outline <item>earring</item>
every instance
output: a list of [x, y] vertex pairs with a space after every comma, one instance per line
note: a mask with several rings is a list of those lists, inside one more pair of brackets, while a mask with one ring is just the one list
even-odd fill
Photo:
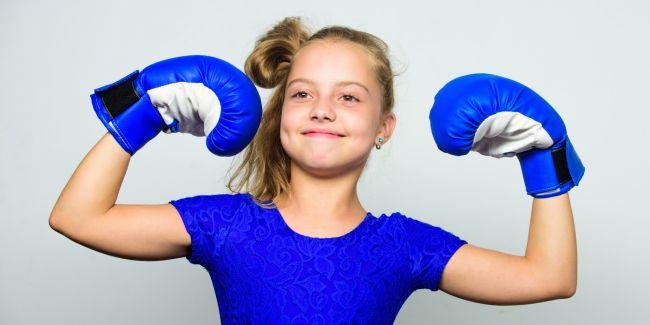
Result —
[[381, 143], [383, 142], [383, 138], [380, 137], [378, 138], [379, 144], [376, 145], [376, 149], [379, 149], [377, 150], [381, 149]]

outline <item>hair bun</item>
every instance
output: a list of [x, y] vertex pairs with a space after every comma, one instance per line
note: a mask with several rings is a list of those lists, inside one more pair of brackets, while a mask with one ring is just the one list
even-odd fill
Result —
[[299, 17], [287, 17], [277, 24], [269, 31], [257, 40], [254, 49], [245, 62], [245, 72], [255, 84], [263, 88], [273, 88], [286, 78], [290, 68], [290, 64], [295, 54], [300, 48], [301, 44], [308, 40], [309, 36], [309, 32], [302, 22]]

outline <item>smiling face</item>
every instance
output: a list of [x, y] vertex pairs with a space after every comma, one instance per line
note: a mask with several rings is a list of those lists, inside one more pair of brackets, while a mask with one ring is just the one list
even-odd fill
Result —
[[[320, 40], [304, 46], [294, 57], [288, 78], [282, 111], [280, 133], [281, 143], [293, 162], [309, 172], [323, 176], [335, 174], [364, 164], [380, 130], [381, 90], [376, 80], [368, 53], [359, 47], [347, 41]], [[304, 133], [311, 129], [325, 129], [341, 135], [333, 136]]]

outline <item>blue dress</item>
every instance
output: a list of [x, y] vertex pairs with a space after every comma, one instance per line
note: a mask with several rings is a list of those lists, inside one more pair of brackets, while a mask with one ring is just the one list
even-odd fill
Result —
[[286, 223], [276, 208], [268, 209], [257, 205], [249, 193], [202, 195], [169, 201], [178, 211], [191, 238], [191, 252], [187, 257], [189, 263], [202, 265], [209, 273], [217, 300], [222, 324], [392, 324], [404, 302], [417, 288], [437, 291], [442, 271], [451, 257], [466, 241], [442, 229], [395, 212], [390, 215], [373, 216], [369, 211], [358, 227], [340, 237], [320, 238], [304, 236], [292, 230]]

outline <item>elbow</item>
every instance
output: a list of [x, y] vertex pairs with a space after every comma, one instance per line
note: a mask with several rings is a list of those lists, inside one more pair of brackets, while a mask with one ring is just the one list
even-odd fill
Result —
[[57, 230], [58, 224], [55, 218], [51, 215], [49, 218], [49, 225], [51, 229], [56, 230]]
[[563, 288], [563, 297], [566, 298], [570, 298], [575, 295], [577, 288], [577, 273], [571, 273], [571, 275], [566, 277], [562, 283], [564, 283]]
[[574, 285], [569, 287], [565, 290], [563, 298], [570, 298], [574, 296], [576, 292], [576, 286]]
[[50, 228], [58, 232], [60, 232], [61, 227], [60, 218], [58, 217], [54, 217], [54, 215], [52, 213], [49, 217], [49, 224]]
[[[550, 278], [546, 278], [545, 283], [552, 283], [553, 285], [549, 287], [553, 289], [548, 292], [557, 299], [565, 299], [573, 297], [575, 295], [577, 286], [577, 274], [569, 272], [563, 272], [561, 273], [556, 273], [556, 275]], [[554, 274], [551, 272], [543, 272], [549, 274]]]
[[[566, 299], [570, 298], [574, 296], [576, 292], [576, 288], [577, 284], [573, 281], [569, 281], [565, 279], [559, 280], [548, 280], [541, 282], [543, 284], [539, 284], [539, 288], [543, 291], [539, 294], [545, 297], [543, 301], [561, 299]], [[544, 285], [545, 282], [548, 285]]]
[[557, 295], [559, 299], [566, 299], [570, 298], [574, 296], [576, 292], [576, 285], [574, 282], [574, 284], [562, 286]]
[[60, 225], [60, 214], [57, 208], [57, 205], [55, 205], [50, 212], [48, 220], [50, 228], [54, 230], [57, 230]]

